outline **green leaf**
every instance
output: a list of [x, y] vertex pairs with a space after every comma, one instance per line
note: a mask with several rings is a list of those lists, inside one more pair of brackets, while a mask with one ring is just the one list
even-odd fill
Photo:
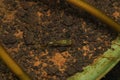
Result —
[[100, 56], [91, 64], [84, 68], [84, 71], [80, 73], [77, 73], [71, 77], [66, 80], [99, 80], [107, 74], [120, 60], [120, 36], [118, 37], [117, 38], [117, 39], [112, 42], [111, 48], [107, 50], [104, 54]]

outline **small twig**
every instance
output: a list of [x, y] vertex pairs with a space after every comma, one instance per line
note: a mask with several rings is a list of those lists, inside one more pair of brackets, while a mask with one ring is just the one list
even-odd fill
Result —
[[107, 16], [102, 12], [88, 3], [83, 0], [67, 0], [67, 2], [82, 9], [86, 11], [99, 19], [103, 22], [107, 24], [112, 28], [118, 32], [120, 32], [120, 24], [117, 23], [113, 20]]
[[6, 51], [3, 47], [3, 46], [0, 45], [0, 59], [2, 59], [9, 68], [22, 80], [31, 80], [31, 79], [21, 68], [12, 58], [8, 55]]

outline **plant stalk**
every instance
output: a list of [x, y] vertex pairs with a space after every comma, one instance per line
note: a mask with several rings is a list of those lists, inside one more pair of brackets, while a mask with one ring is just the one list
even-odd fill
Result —
[[91, 14], [99, 19], [103, 22], [109, 25], [110, 27], [118, 32], [120, 32], [120, 24], [117, 23], [106, 15], [102, 12], [88, 3], [83, 0], [67, 0], [67, 2], [71, 4], [84, 10]]
[[0, 45], [0, 59], [2, 59], [9, 68], [21, 79], [19, 80], [31, 80], [31, 79], [21, 68], [15, 61], [11, 58], [3, 47], [3, 46]]

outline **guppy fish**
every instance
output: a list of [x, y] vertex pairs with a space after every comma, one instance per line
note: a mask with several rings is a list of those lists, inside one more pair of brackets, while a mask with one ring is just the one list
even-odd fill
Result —
[[57, 40], [53, 41], [50, 41], [48, 44], [48, 46], [64, 46], [62, 47], [67, 46], [73, 45], [72, 44], [72, 40], [66, 39], [68, 40], [63, 39], [65, 40], [59, 40], [55, 41]]

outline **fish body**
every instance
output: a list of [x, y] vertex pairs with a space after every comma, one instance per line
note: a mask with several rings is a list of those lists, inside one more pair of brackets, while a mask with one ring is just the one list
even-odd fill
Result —
[[48, 46], [68, 46], [72, 45], [72, 40], [59, 40], [57, 41], [50, 41], [48, 44]]

